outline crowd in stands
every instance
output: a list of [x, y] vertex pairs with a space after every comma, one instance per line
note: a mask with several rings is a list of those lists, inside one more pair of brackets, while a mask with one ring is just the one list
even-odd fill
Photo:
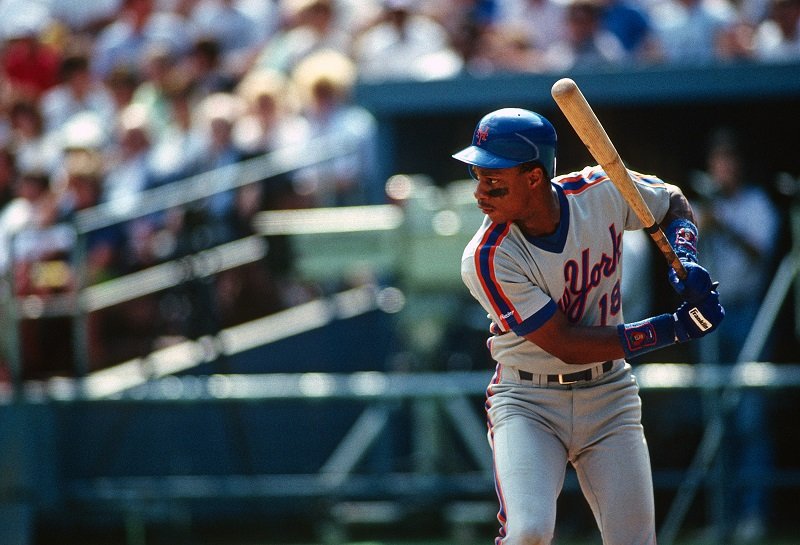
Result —
[[[527, 0], [11, 0], [0, 0], [0, 274], [10, 278], [18, 295], [69, 292], [76, 281], [67, 261], [76, 241], [69, 223], [77, 212], [105, 202], [133, 209], [144, 191], [318, 137], [335, 135], [357, 144], [353, 153], [317, 167], [305, 167], [283, 178], [218, 194], [190, 209], [149, 216], [92, 233], [88, 241], [88, 283], [93, 283], [142, 269], [174, 257], [251, 234], [251, 217], [257, 210], [370, 203], [382, 201], [382, 182], [376, 179], [376, 123], [370, 113], [352, 102], [350, 95], [354, 83], [407, 79], [427, 81], [470, 73], [562, 71], [583, 66], [598, 70], [668, 63], [698, 64], [743, 59], [780, 62], [800, 59], [800, 0]], [[130, 330], [169, 328], [153, 320], [153, 314], [126, 309], [113, 320], [97, 319], [105, 325], [139, 323]], [[263, 304], [251, 313], [273, 311], [295, 303], [297, 291], [265, 286]], [[51, 347], [40, 363], [67, 349], [61, 340], [43, 340], [32, 333], [31, 345]], [[153, 303], [153, 312], [175, 316], [186, 315], [178, 296], [170, 310], [162, 300]], [[282, 264], [269, 263], [267, 274], [280, 275]], [[121, 357], [121, 353], [97, 358], [104, 362]]]

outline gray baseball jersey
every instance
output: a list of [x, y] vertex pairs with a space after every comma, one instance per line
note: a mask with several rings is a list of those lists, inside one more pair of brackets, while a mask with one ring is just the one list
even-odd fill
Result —
[[[596, 363], [583, 366], [569, 365], [522, 338], [543, 324], [559, 309], [574, 323], [585, 325], [615, 325], [623, 322], [620, 289], [622, 270], [621, 264], [623, 231], [643, 228], [641, 223], [601, 167], [587, 167], [581, 171], [561, 176], [553, 180], [561, 205], [559, 229], [551, 236], [537, 238], [525, 236], [515, 224], [495, 224], [487, 217], [462, 254], [461, 276], [472, 294], [502, 330], [515, 333], [493, 337], [489, 343], [493, 359], [505, 365], [540, 374], [570, 373], [593, 367]], [[656, 220], [662, 220], [669, 206], [669, 196], [664, 182], [655, 177], [633, 173], [634, 179]]]

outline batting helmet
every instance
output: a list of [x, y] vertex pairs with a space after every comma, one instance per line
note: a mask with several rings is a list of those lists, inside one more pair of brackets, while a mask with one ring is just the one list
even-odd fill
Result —
[[[557, 134], [553, 126], [546, 118], [532, 111], [516, 108], [503, 108], [485, 115], [479, 122], [473, 134], [472, 145], [451, 156], [469, 165], [492, 169], [507, 168], [535, 160], [542, 165], [550, 177], [555, 176]], [[469, 167], [470, 175], [474, 177], [473, 169]]]

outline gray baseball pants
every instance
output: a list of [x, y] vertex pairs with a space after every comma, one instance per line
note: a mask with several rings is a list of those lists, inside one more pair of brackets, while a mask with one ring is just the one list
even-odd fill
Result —
[[563, 486], [568, 462], [575, 468], [581, 489], [592, 510], [605, 545], [652, 545], [656, 544], [653, 489], [649, 455], [641, 420], [641, 398], [630, 365], [618, 360], [611, 370], [591, 380], [565, 385], [551, 382], [539, 375], [533, 375], [533, 380], [521, 380], [516, 369], [498, 364], [494, 379], [487, 390], [486, 403], [490, 442], [493, 452], [496, 490], [500, 504], [498, 520], [502, 523], [496, 545], [546, 545], [553, 540], [556, 518], [556, 502]]

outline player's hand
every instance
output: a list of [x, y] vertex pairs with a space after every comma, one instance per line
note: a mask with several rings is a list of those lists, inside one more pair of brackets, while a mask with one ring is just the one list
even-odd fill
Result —
[[716, 290], [707, 292], [704, 298], [696, 303], [684, 302], [673, 315], [675, 322], [675, 335], [678, 342], [686, 342], [693, 339], [698, 339], [715, 330], [724, 319], [725, 311], [719, 301], [719, 294]]
[[496, 322], [492, 321], [491, 320], [489, 328], [489, 332], [493, 335], [497, 336], [505, 334], [506, 332], [501, 329], [497, 324]]
[[673, 288], [683, 300], [691, 304], [695, 304], [701, 301], [713, 290], [712, 281], [709, 273], [704, 267], [693, 261], [681, 257], [681, 262], [686, 270], [687, 276], [684, 280], [680, 280], [673, 268], [669, 268], [668, 275], [669, 281]]

